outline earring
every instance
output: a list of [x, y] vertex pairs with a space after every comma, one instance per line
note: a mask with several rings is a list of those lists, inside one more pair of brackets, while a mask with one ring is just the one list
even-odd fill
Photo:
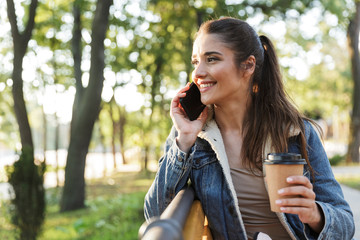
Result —
[[258, 84], [254, 84], [252, 89], [253, 93], [257, 93], [258, 91]]

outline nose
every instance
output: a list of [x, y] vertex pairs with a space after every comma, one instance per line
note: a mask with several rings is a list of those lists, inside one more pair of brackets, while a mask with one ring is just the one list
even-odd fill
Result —
[[207, 74], [206, 67], [200, 62], [195, 68], [192, 73], [192, 76], [194, 80], [197, 79], [201, 79], [205, 78]]

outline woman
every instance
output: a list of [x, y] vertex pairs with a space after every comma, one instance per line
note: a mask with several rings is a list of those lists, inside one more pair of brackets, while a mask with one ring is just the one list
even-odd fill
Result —
[[[145, 217], [159, 216], [177, 193], [190, 181], [209, 221], [209, 225], [214, 239], [252, 239], [257, 232], [265, 233], [274, 239], [351, 239], [354, 233], [354, 223], [350, 208], [343, 198], [342, 190], [334, 178], [328, 160], [318, 136], [308, 119], [301, 115], [287, 98], [283, 85], [277, 60], [273, 45], [267, 37], [258, 35], [246, 22], [232, 18], [222, 18], [204, 23], [200, 28], [193, 46], [192, 62], [194, 66], [193, 80], [200, 90], [202, 103], [208, 106], [195, 121], [189, 121], [179, 103], [179, 99], [185, 96], [189, 85], [179, 91], [172, 101], [171, 114], [174, 126], [167, 140], [164, 155], [159, 162], [159, 169], [154, 181], [145, 198]], [[288, 180], [292, 187], [282, 189], [278, 194], [290, 197], [277, 202], [281, 209], [281, 213], [271, 212], [262, 169], [263, 161], [269, 152], [286, 152], [301, 153], [307, 162], [303, 176], [292, 176]]]

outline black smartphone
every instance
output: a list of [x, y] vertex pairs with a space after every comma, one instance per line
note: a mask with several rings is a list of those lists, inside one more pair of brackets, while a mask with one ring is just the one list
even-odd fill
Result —
[[185, 111], [189, 119], [192, 121], [197, 119], [205, 107], [205, 106], [201, 101], [201, 97], [200, 92], [197, 86], [193, 81], [190, 85], [190, 89], [186, 91], [186, 95], [184, 98], [180, 98], [180, 103], [183, 108]]

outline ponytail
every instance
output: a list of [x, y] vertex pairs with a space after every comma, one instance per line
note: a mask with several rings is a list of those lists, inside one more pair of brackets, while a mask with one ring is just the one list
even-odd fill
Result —
[[261, 82], [259, 87], [263, 89], [265, 96], [272, 98], [274, 95], [279, 94], [279, 89], [282, 93], [284, 89], [282, 82], [280, 70], [277, 58], [274, 47], [270, 39], [263, 35], [259, 36], [261, 44], [261, 48], [263, 48], [264, 56], [263, 64], [261, 74]]
[[[264, 57], [261, 75], [261, 79], [258, 88], [260, 92], [262, 88], [262, 94], [259, 94], [260, 98], [255, 100], [255, 109], [259, 103], [263, 118], [265, 116], [266, 125], [268, 125], [265, 131], [272, 140], [273, 149], [278, 152], [283, 152], [287, 151], [288, 144], [287, 143], [291, 128], [296, 128], [300, 129], [299, 139], [300, 143], [302, 156], [306, 159], [309, 168], [314, 180], [314, 172], [310, 164], [306, 150], [307, 144], [305, 137], [305, 128], [303, 119], [306, 119], [295, 107], [290, 101], [283, 84], [282, 78], [278, 61], [274, 46], [269, 38], [263, 35], [259, 37], [264, 53]], [[309, 118], [308, 121], [312, 122]]]

